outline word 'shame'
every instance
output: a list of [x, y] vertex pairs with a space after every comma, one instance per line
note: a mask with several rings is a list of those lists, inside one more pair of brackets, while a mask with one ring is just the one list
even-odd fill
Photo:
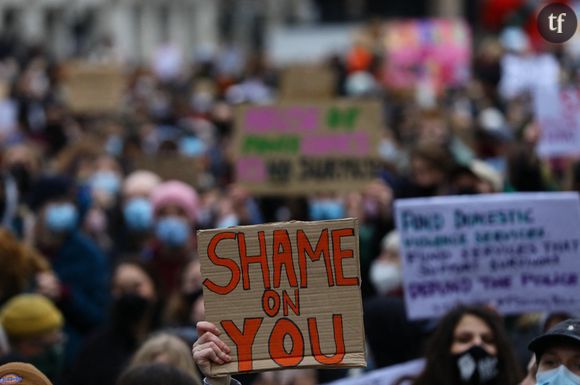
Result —
[[[308, 261], [324, 263], [328, 287], [341, 286], [359, 286], [359, 277], [345, 277], [343, 265], [344, 258], [354, 258], [354, 250], [342, 247], [341, 240], [346, 237], [354, 237], [355, 233], [353, 228], [330, 229], [323, 229], [318, 236], [314, 247], [305, 231], [297, 230], [294, 236], [295, 248], [293, 248], [290, 233], [286, 230], [279, 229], [272, 232], [272, 249], [268, 248], [265, 231], [258, 231], [256, 239], [259, 252], [257, 255], [248, 255], [248, 243], [247, 234], [235, 231], [225, 231], [212, 236], [207, 247], [207, 256], [214, 265], [223, 267], [230, 272], [229, 282], [219, 284], [206, 277], [202, 284], [209, 290], [219, 295], [229, 295], [241, 285], [242, 290], [251, 290], [255, 285], [250, 275], [249, 269], [252, 264], [258, 265], [261, 271], [260, 282], [264, 289], [262, 297], [262, 310], [268, 318], [276, 318], [283, 308], [283, 317], [277, 318], [268, 337], [268, 355], [279, 367], [296, 367], [303, 361], [308, 343], [313, 358], [319, 363], [325, 365], [338, 365], [343, 361], [346, 351], [342, 314], [333, 314], [331, 319], [335, 349], [332, 354], [323, 354], [321, 347], [319, 333], [319, 320], [315, 316], [306, 319], [307, 329], [303, 330], [289, 317], [290, 309], [296, 316], [300, 316], [300, 289], [308, 288]], [[236, 346], [238, 372], [253, 371], [253, 347], [256, 336], [262, 326], [265, 317], [249, 317], [244, 319], [241, 328], [232, 320], [223, 320], [219, 323]], [[285, 289], [280, 295], [275, 289], [281, 287], [283, 271], [290, 287], [294, 288], [294, 300]], [[218, 255], [218, 247], [237, 250], [228, 257]], [[291, 339], [291, 349], [287, 349], [285, 343], [287, 339]]]

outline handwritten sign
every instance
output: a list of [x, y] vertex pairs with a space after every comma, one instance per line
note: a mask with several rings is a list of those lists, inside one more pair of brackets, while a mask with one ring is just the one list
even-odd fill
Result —
[[300, 367], [356, 367], [365, 366], [364, 332], [360, 286], [358, 239], [358, 223], [355, 218], [332, 221], [275, 223], [266, 225], [233, 227], [217, 230], [198, 231], [198, 250], [201, 260], [206, 319], [222, 330], [221, 338], [231, 347], [233, 362], [211, 367], [211, 375]]
[[336, 101], [331, 103], [283, 104], [272, 106], [261, 106], [243, 107], [237, 111], [237, 117], [235, 145], [236, 153], [236, 180], [254, 194], [296, 195], [307, 192], [346, 191], [357, 189], [363, 184], [374, 179], [379, 166], [378, 146], [382, 121], [380, 104], [375, 102]]
[[464, 84], [470, 77], [471, 37], [469, 27], [465, 22], [458, 20], [434, 19], [425, 20], [401, 20], [388, 22], [385, 27], [385, 54], [386, 58], [383, 70], [383, 78], [386, 85], [395, 89], [411, 88], [422, 82], [430, 82], [437, 91], [447, 86]]
[[330, 66], [316, 65], [292, 65], [283, 69], [281, 74], [280, 89], [280, 98], [290, 100], [327, 100], [332, 99], [336, 92], [336, 86], [337, 82], [335, 74]]
[[541, 134], [538, 150], [538, 154], [543, 157], [548, 158], [556, 156], [576, 156], [580, 155], [580, 88], [570, 88], [559, 91], [554, 89], [544, 89], [534, 94], [534, 107]]
[[122, 104], [123, 95], [126, 84], [126, 80], [119, 66], [113, 65], [98, 64], [79, 62], [72, 62], [65, 66], [65, 74], [64, 87], [67, 103], [74, 112], [83, 113], [105, 113], [118, 112]]
[[188, 184], [194, 187], [199, 187], [202, 171], [202, 163], [197, 159], [176, 155], [157, 155], [153, 156], [145, 155], [133, 158], [132, 165], [135, 170], [147, 170], [155, 173], [165, 180], [178, 180]]
[[403, 378], [414, 378], [419, 376], [425, 365], [425, 359], [418, 359], [375, 370], [361, 376], [334, 381], [325, 385], [410, 385], [413, 381], [403, 382], [404, 383], [398, 382]]
[[519, 193], [475, 196], [425, 198], [395, 201], [397, 228], [401, 231], [405, 297], [409, 318], [416, 319], [440, 316], [455, 305], [462, 303], [490, 304], [503, 314], [515, 314], [523, 312], [542, 311], [550, 312], [580, 310], [580, 232], [580, 201], [577, 193]]

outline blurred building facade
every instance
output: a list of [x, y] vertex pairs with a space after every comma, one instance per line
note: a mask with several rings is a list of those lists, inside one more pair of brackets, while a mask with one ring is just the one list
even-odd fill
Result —
[[0, 30], [5, 40], [14, 43], [41, 43], [57, 58], [76, 56], [113, 57], [121, 61], [134, 62], [148, 60], [159, 45], [169, 42], [178, 47], [186, 57], [202, 56], [209, 54], [224, 42], [232, 43], [243, 48], [260, 48], [269, 29], [288, 25], [358, 21], [374, 16], [418, 16], [433, 15], [452, 16], [461, 14], [461, 0], [409, 0], [402, 2], [363, 0], [0, 0]]

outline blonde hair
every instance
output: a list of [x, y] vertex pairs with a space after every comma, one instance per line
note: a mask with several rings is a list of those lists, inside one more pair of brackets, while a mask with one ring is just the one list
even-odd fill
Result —
[[128, 368], [144, 364], [159, 362], [159, 356], [165, 356], [168, 358], [162, 362], [181, 370], [191, 376], [198, 384], [202, 384], [199, 374], [194, 364], [190, 349], [184, 341], [172, 334], [161, 332], [153, 335], [144, 342], [134, 355]]

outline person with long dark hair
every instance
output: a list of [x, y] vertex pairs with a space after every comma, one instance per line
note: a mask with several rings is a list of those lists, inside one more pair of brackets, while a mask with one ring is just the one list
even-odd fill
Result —
[[452, 310], [441, 319], [426, 348], [426, 365], [422, 373], [413, 381], [413, 385], [459, 385], [463, 384], [510, 385], [516, 385], [522, 378], [521, 370], [518, 365], [510, 342], [506, 334], [500, 317], [492, 311], [486, 308], [473, 306], [467, 307], [462, 306]]

